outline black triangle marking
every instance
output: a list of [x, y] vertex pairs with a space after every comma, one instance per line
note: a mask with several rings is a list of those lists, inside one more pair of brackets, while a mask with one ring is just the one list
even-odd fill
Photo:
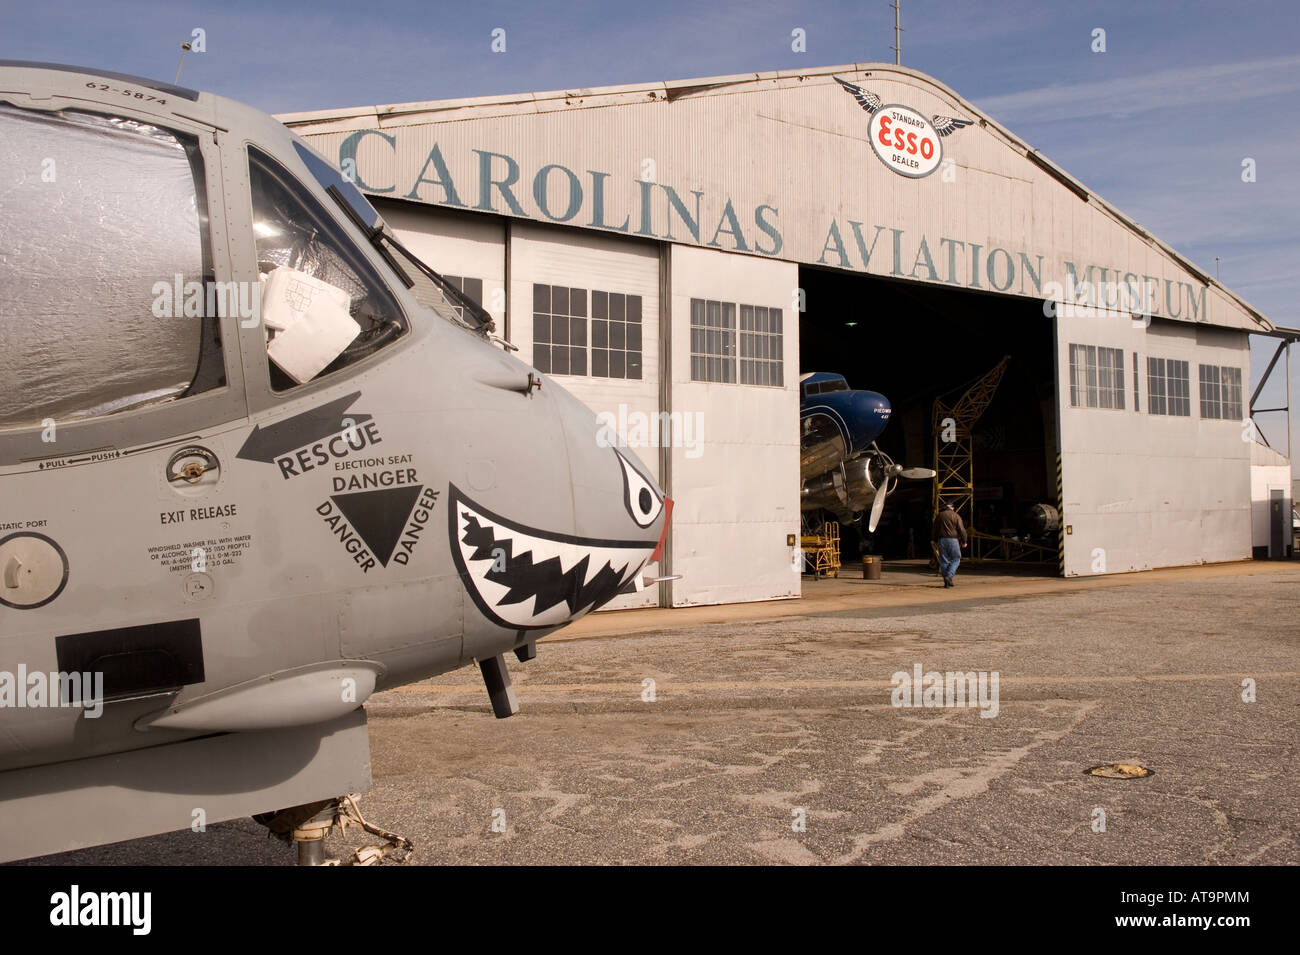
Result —
[[356, 532], [364, 541], [385, 568], [394, 551], [407, 520], [422, 489], [420, 485], [337, 495], [330, 497]]

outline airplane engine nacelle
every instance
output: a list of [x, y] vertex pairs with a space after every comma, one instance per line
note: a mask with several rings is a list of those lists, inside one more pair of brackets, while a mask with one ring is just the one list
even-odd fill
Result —
[[865, 510], [870, 506], [879, 485], [885, 478], [882, 468], [869, 456], [846, 463], [842, 468], [829, 471], [804, 483], [802, 493], [801, 510], [825, 509], [839, 512]]

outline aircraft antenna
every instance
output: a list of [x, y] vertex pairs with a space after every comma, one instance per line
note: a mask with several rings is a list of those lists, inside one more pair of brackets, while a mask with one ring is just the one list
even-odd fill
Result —
[[177, 85], [179, 82], [179, 78], [183, 64], [185, 53], [192, 49], [192, 44], [188, 41], [182, 43], [181, 47], [182, 51], [173, 85]]

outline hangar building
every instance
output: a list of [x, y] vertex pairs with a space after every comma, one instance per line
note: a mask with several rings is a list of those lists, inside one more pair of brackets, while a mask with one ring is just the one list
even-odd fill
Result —
[[[859, 64], [664, 83], [321, 111], [280, 116], [367, 192], [402, 240], [486, 307], [521, 356], [590, 404], [638, 453], [676, 503], [663, 571], [683, 578], [615, 604], [680, 606], [798, 596], [800, 377], [815, 370], [844, 374], [851, 387], [883, 392], [893, 403], [893, 420], [880, 442], [896, 461], [933, 468], [938, 445], [932, 410], [1008, 358], [996, 391], [969, 436], [974, 525], [996, 534], [1030, 503], [1050, 503], [1063, 515], [1054, 548], [1059, 573], [1070, 576], [1242, 559], [1269, 545], [1270, 528], [1251, 500], [1281, 485], [1290, 496], [1289, 461], [1253, 456], [1268, 471], [1253, 480], [1249, 334], [1294, 337], [978, 109], [929, 76], [895, 65]], [[929, 499], [898, 516], [925, 540]]]

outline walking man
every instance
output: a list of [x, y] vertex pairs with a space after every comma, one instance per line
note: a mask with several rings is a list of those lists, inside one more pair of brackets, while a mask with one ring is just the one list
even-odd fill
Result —
[[945, 588], [955, 587], [954, 578], [961, 559], [961, 549], [967, 545], [967, 533], [964, 523], [950, 503], [944, 502], [941, 506], [933, 525], [932, 539], [938, 544], [939, 565]]

